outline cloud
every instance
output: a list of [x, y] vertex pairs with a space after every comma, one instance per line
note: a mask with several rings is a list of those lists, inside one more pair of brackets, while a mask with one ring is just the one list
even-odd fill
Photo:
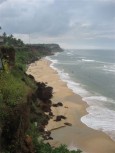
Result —
[[83, 23], [82, 22], [81, 27], [86, 28], [92, 27], [91, 26], [91, 24], [89, 23]]
[[[2, 19], [3, 25], [4, 23], [10, 26], [7, 28], [9, 29], [8, 32], [12, 32], [25, 33], [44, 33], [49, 34], [49, 33], [53, 35], [64, 32], [68, 25], [66, 23], [68, 19], [68, 18], [65, 11], [64, 12], [62, 8], [58, 8], [57, 6], [53, 5], [54, 0], [47, 0], [49, 1], [43, 0], [44, 1], [38, 0], [38, 1], [36, 0], [27, 2], [27, 0], [17, 2], [16, 0], [10, 1], [12, 0], [8, 0], [8, 2], [4, 5], [0, 11], [0, 16]], [[17, 6], [19, 7], [16, 7]]]
[[114, 0], [57, 0], [19, 0], [21, 1], [15, 0], [0, 0], [0, 24], [2, 27], [3, 31], [5, 31], [9, 34], [13, 33], [16, 37], [20, 37], [28, 43], [28, 35], [31, 34], [31, 41], [36, 43], [41, 41], [48, 42], [58, 42], [64, 45], [69, 44], [77, 47], [78, 43], [82, 46], [86, 43], [88, 47], [92, 42], [95, 47], [99, 39], [104, 47], [104, 39], [108, 40], [108, 44], [110, 40], [114, 40], [115, 30], [114, 32], [115, 22], [115, 5]]
[[8, 0], [0, 0], [0, 4], [6, 1]]

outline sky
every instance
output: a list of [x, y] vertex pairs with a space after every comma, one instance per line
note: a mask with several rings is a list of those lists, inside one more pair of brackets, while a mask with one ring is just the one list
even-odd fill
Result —
[[62, 48], [69, 49], [69, 48], [73, 49], [77, 48], [98, 49], [96, 48], [105, 49], [115, 49], [115, 0], [0, 0], [0, 26], [3, 28], [0, 31], [1, 35], [4, 31], [8, 34], [13, 34], [14, 37], [22, 39], [26, 43], [59, 43]]

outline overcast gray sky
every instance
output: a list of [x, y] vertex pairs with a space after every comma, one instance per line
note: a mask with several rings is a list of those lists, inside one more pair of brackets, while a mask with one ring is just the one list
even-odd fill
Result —
[[5, 31], [8, 34], [12, 34], [16, 37], [20, 38], [24, 40], [24, 42], [29, 43], [29, 36], [31, 43], [58, 43], [64, 48], [115, 48], [115, 0], [0, 0], [0, 25], [2, 28], [1, 33]]

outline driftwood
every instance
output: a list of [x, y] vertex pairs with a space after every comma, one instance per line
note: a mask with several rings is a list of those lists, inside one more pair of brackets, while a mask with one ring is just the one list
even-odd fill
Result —
[[72, 124], [67, 122], [63, 123], [68, 126], [72, 126]]
[[58, 130], [58, 129], [66, 127], [66, 125], [62, 125], [62, 126], [55, 128], [51, 129], [50, 131]]

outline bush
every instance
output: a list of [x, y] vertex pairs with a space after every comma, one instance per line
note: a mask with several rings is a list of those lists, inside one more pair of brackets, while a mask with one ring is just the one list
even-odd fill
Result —
[[46, 144], [45, 144], [41, 142], [42, 143], [39, 143], [36, 147], [36, 153], [81, 153], [81, 151], [80, 150], [74, 151], [70, 151], [68, 150], [66, 145], [62, 145], [56, 148], [52, 148], [48, 143]]

